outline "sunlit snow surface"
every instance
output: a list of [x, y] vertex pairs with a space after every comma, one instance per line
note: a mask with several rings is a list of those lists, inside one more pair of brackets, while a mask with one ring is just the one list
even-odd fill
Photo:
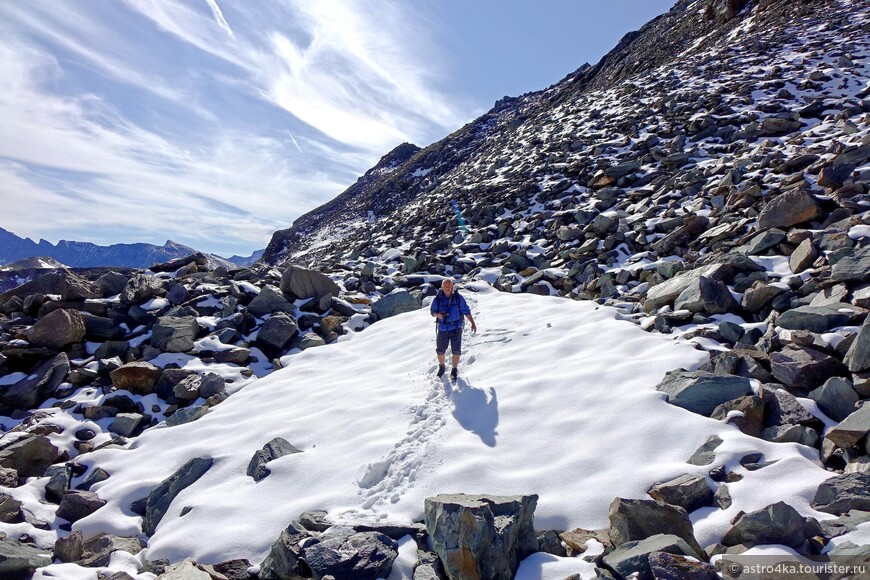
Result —
[[[73, 526], [89, 535], [105, 530], [123, 535], [138, 535], [141, 521], [128, 507], [192, 457], [213, 457], [213, 469], [176, 498], [151, 540], [147, 557], [179, 560], [190, 555], [203, 564], [242, 556], [258, 564], [283, 528], [303, 511], [325, 508], [336, 522], [409, 522], [422, 519], [424, 498], [440, 493], [539, 494], [536, 529], [606, 528], [608, 507], [614, 496], [643, 498], [651, 484], [685, 473], [705, 474], [713, 466], [695, 467], [684, 462], [712, 433], [725, 439], [715, 461], [744, 475], [744, 480], [728, 485], [735, 503], [728, 511], [706, 508], [692, 514], [699, 542], [704, 546], [719, 539], [738, 510], [751, 511], [783, 499], [805, 514], [825, 518], [807, 506], [818, 484], [829, 476], [813, 458], [815, 450], [795, 444], [774, 444], [743, 435], [735, 428], [667, 404], [654, 388], [668, 369], [696, 367], [707, 355], [665, 336], [645, 333], [610, 309], [562, 299], [500, 293], [481, 283], [464, 291], [478, 322], [478, 335], [466, 331], [462, 373], [456, 387], [434, 377], [434, 327], [426, 309], [386, 319], [336, 345], [307, 351], [293, 358], [288, 367], [252, 383], [194, 423], [144, 432], [131, 450], [104, 450], [80, 457], [83, 462], [104, 468], [113, 476], [92, 488], [110, 504]], [[304, 451], [269, 463], [272, 474], [258, 484], [244, 474], [252, 454], [274, 437], [282, 437]], [[751, 473], [738, 466], [739, 457], [757, 451], [778, 463]], [[184, 506], [193, 510], [180, 518]]]

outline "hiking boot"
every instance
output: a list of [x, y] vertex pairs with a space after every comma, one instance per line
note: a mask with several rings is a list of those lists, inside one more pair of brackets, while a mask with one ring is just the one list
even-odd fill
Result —
[[437, 376], [439, 378], [443, 376], [445, 372], [446, 368], [445, 364], [440, 364], [438, 369]]
[[452, 381], [456, 381], [458, 377], [458, 369], [455, 367], [453, 367], [450, 376]]

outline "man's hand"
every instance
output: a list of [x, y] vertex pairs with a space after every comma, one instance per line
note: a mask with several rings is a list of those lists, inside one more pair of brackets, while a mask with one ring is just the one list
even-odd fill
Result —
[[472, 333], [475, 333], [476, 335], [477, 329], [476, 325], [474, 321], [471, 322], [471, 327]]
[[444, 315], [441, 313], [436, 313], [435, 316], [438, 319], [442, 319]]

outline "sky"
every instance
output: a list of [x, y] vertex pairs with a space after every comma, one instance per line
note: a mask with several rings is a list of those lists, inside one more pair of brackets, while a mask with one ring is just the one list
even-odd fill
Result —
[[533, 3], [510, 0], [441, 0], [434, 2], [375, 0], [88, 0], [16, 0], [0, 3], [0, 221], [0, 227], [32, 239], [89, 241], [99, 244], [173, 241], [222, 255], [247, 255], [266, 246], [273, 231], [289, 227], [295, 218], [337, 196], [394, 147], [406, 141], [426, 147], [487, 111], [498, 99], [548, 87], [587, 62], [594, 64], [627, 33], [669, 9], [674, 0], [543, 0]]

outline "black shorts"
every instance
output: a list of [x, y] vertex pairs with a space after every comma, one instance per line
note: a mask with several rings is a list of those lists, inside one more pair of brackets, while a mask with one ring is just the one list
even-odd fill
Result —
[[445, 354], [449, 342], [451, 346], [451, 352], [455, 355], [460, 355], [461, 353], [462, 327], [461, 327], [451, 331], [438, 331], [436, 339], [436, 353], [441, 355]]

